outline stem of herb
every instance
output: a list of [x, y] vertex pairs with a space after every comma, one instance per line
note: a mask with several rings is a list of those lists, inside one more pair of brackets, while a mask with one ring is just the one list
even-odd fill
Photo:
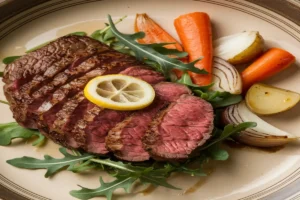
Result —
[[[127, 16], [126, 15], [124, 16], [114, 23], [115, 25], [123, 21]], [[102, 34], [111, 28], [109, 27], [111, 26], [108, 26], [106, 27], [100, 31], [100, 34]]]
[[131, 170], [125, 167], [123, 167], [114, 163], [107, 161], [109, 160], [104, 160], [96, 159], [92, 158], [94, 159], [90, 159], [90, 161], [104, 165], [112, 167], [118, 169], [125, 171], [134, 173], [136, 171], [132, 170]]
[[10, 104], [6, 101], [0, 100], [0, 104], [1, 103], [9, 105]]

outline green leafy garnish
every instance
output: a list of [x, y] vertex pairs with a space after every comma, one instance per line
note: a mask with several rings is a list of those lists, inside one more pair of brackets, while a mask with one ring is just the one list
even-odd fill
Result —
[[111, 182], [107, 183], [105, 183], [102, 179], [102, 177], [100, 177], [100, 182], [101, 186], [95, 189], [90, 189], [82, 187], [82, 189], [80, 190], [74, 190], [69, 193], [74, 197], [79, 198], [77, 199], [87, 200], [95, 197], [104, 196], [108, 199], [106, 200], [111, 200], [112, 198], [113, 193], [116, 189], [123, 188], [128, 194], [130, 189], [131, 188], [133, 183], [138, 179], [134, 177], [119, 178]]
[[79, 31], [81, 32], [74, 32], [66, 35], [66, 36], [71, 35], [83, 36], [87, 36], [87, 33], [85, 32]]
[[218, 137], [213, 139], [207, 143], [202, 147], [198, 150], [202, 150], [206, 149], [211, 146], [220, 142], [233, 135], [245, 130], [249, 128], [252, 128], [257, 126], [257, 124], [253, 122], [245, 122], [238, 125], [234, 125], [230, 124], [226, 126], [225, 127], [223, 131], [217, 128], [214, 129], [215, 134], [214, 132], [213, 134], [218, 136]]
[[209, 147], [207, 151], [212, 160], [216, 160], [223, 161], [227, 160], [229, 157], [229, 155], [227, 151], [223, 149], [220, 148], [218, 144], [216, 145], [212, 145], [210, 148]]
[[2, 146], [6, 146], [10, 145], [12, 140], [16, 138], [20, 138], [27, 139], [31, 138], [34, 136], [38, 136], [38, 139], [33, 142], [33, 146], [38, 146], [44, 143], [45, 137], [39, 132], [37, 130], [27, 129], [20, 126], [15, 122], [10, 122], [12, 123], [0, 124], [0, 145]]
[[7, 101], [1, 100], [0, 99], [0, 103], [9, 105], [9, 103]]
[[67, 170], [71, 171], [75, 164], [78, 164], [79, 162], [88, 160], [94, 157], [93, 155], [88, 154], [84, 154], [80, 156], [76, 156], [69, 153], [67, 151], [65, 148], [59, 148], [60, 152], [64, 155], [64, 158], [57, 159], [52, 157], [48, 155], [45, 155], [43, 160], [38, 159], [25, 156], [26, 157], [12, 159], [7, 161], [9, 164], [19, 168], [30, 169], [47, 169], [47, 173], [46, 171], [45, 177], [47, 177], [51, 176], [56, 173], [63, 168], [68, 166]]
[[[13, 62], [17, 59], [21, 57], [22, 56], [9, 56], [11, 57], [7, 57], [2, 60], [3, 64], [7, 64], [5, 65], [9, 64]], [[4, 74], [1, 74], [1, 78], [3, 75]]]
[[193, 83], [191, 78], [189, 74], [188, 73], [184, 73], [179, 80], [175, 81], [178, 83], [180, 83], [188, 86], [191, 87], [192, 90], [197, 90], [206, 91], [210, 89], [214, 84], [215, 83], [210, 84], [206, 86], [200, 86]]
[[243, 99], [242, 95], [234, 95], [227, 92], [211, 91], [203, 91], [197, 88], [192, 90], [195, 95], [211, 103], [214, 108], [218, 108], [225, 107], [236, 104], [242, 101]]
[[183, 84], [187, 86], [192, 90], [195, 95], [209, 102], [213, 105], [214, 108], [219, 108], [229, 106], [241, 102], [243, 98], [241, 95], [234, 95], [227, 92], [212, 91], [208, 90], [213, 86], [213, 83], [209, 85], [205, 86], [199, 86], [193, 83], [188, 73], [184, 73], [180, 79], [175, 82]]
[[146, 45], [137, 43], [136, 40], [144, 37], [146, 35], [142, 32], [141, 32], [129, 35], [127, 34], [123, 34], [118, 31], [113, 23], [110, 14], [108, 17], [110, 27], [112, 32], [117, 39], [123, 44], [132, 50], [135, 54], [136, 58], [143, 61], [145, 59], [149, 59], [149, 60], [157, 62], [160, 66], [162, 70], [161, 70], [165, 75], [169, 76], [169, 72], [174, 68], [179, 69], [183, 71], [190, 71], [201, 74], [207, 74], [206, 70], [201, 70], [195, 67], [194, 66], [195, 63], [199, 61], [199, 59], [193, 62], [186, 64], [182, 62], [177, 59], [168, 57], [168, 56], [159, 53], [150, 45]]

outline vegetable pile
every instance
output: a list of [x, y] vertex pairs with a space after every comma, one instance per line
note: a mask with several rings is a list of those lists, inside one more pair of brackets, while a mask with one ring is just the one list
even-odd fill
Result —
[[[135, 22], [135, 34], [123, 34], [114, 26], [125, 18], [122, 18], [114, 24], [109, 15], [108, 17], [109, 24], [103, 29], [95, 31], [90, 37], [108, 45], [119, 52], [132, 55], [151, 66], [156, 70], [163, 73], [168, 80], [186, 85], [193, 91], [194, 95], [206, 100], [212, 104], [215, 110], [215, 125], [211, 139], [198, 149], [184, 162], [160, 162], [152, 161], [140, 163], [133, 163], [121, 162], [114, 158], [102, 157], [78, 151], [69, 151], [63, 147], [59, 149], [64, 158], [54, 158], [46, 154], [43, 160], [29, 157], [24, 157], [8, 160], [7, 163], [19, 168], [30, 169], [47, 169], [45, 177], [51, 177], [63, 169], [77, 173], [89, 170], [103, 170], [116, 179], [111, 182], [105, 182], [100, 176], [100, 187], [93, 189], [83, 188], [69, 192], [71, 195], [79, 199], [90, 199], [95, 197], [104, 196], [109, 200], [111, 199], [115, 190], [121, 188], [128, 192], [136, 181], [177, 190], [180, 186], [174, 186], [168, 183], [167, 178], [174, 173], [184, 173], [193, 176], [206, 176], [203, 166], [211, 160], [226, 161], [229, 156], [228, 152], [220, 147], [221, 142], [227, 139], [233, 139], [246, 144], [259, 147], [270, 147], [283, 145], [298, 138], [289, 133], [282, 131], [262, 120], [257, 114], [272, 114], [285, 111], [296, 105], [300, 99], [300, 95], [291, 91], [287, 91], [257, 83], [277, 74], [288, 67], [295, 61], [295, 57], [288, 52], [278, 48], [273, 48], [264, 53], [264, 41], [261, 35], [256, 31], [244, 32], [220, 38], [213, 42], [209, 14], [196, 12], [183, 15], [174, 20], [174, 24], [181, 41], [182, 45], [146, 14], [137, 14]], [[20, 127], [17, 123], [0, 124], [0, 145], [7, 146], [16, 138], [27, 139], [37, 137], [33, 145], [40, 146], [46, 138], [38, 132]], [[237, 69], [237, 64], [246, 64], [253, 62], [240, 74]], [[19, 58], [20, 55], [4, 58], [3, 63], [8, 64]], [[49, 43], [48, 42], [27, 51], [26, 53], [33, 51]], [[274, 111], [274, 106], [279, 105], [283, 99], [288, 103], [278, 106]], [[85, 36], [83, 31], [70, 34]], [[246, 94], [246, 101], [243, 100], [243, 94]]]

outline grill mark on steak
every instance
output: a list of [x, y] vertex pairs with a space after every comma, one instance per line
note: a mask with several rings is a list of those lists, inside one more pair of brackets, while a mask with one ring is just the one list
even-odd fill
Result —
[[65, 36], [33, 52], [27, 54], [6, 67], [3, 81], [5, 82], [6, 97], [10, 100], [12, 111], [18, 110], [19, 112], [13, 114], [16, 120], [26, 127], [31, 128], [36, 128], [35, 122], [30, 118], [31, 114], [26, 115], [27, 109], [27, 105], [33, 102], [32, 98], [30, 96], [30, 92], [38, 89], [52, 80], [54, 75], [62, 71], [67, 67], [71, 68], [78, 64], [79, 64], [93, 54], [99, 52], [108, 51], [109, 47], [94, 40], [88, 37], [70, 36]]
[[[16, 90], [21, 91], [16, 94], [23, 95], [28, 90], [49, 78], [53, 77], [56, 73], [62, 70], [72, 63], [76, 59], [81, 57], [85, 57], [92, 54], [96, 52], [96, 43], [88, 37], [84, 39], [88, 41], [81, 40], [81, 42], [78, 37], [64, 37], [34, 52], [28, 54], [17, 60], [22, 63], [22, 59], [29, 60], [24, 67], [24, 64], [18, 67], [17, 69], [13, 67], [9, 68], [13, 70], [10, 74], [17, 74], [17, 86]], [[107, 51], [109, 47], [102, 45], [104, 49], [105, 47]], [[20, 96], [16, 96], [16, 98], [20, 98]], [[85, 44], [89, 42], [89, 45]]]
[[162, 101], [157, 98], [155, 102], [150, 106], [142, 111], [138, 111], [134, 113], [121, 122], [116, 125], [115, 127], [110, 130], [105, 140], [106, 146], [109, 150], [113, 152], [116, 157], [123, 160], [137, 162], [142, 161], [149, 160], [150, 156], [149, 153], [144, 150], [141, 140], [145, 133], [149, 124], [156, 115], [159, 110], [163, 107], [167, 105], [167, 102]]
[[127, 62], [117, 62], [117, 61], [105, 64], [103, 64], [95, 69], [87, 73], [83, 76], [74, 80], [69, 83], [62, 86], [57, 90], [54, 92], [50, 98], [50, 100], [43, 102], [37, 111], [38, 113], [42, 113], [50, 109], [53, 105], [73, 96], [84, 88], [88, 81], [97, 76], [109, 74], [119, 73], [120, 72], [133, 64], [130, 60]]
[[71, 132], [72, 137], [69, 137], [69, 144], [71, 144], [73, 148], [81, 148], [86, 150], [87, 149], [86, 146], [87, 141], [86, 136], [88, 133], [85, 132], [85, 130], [88, 124], [92, 122], [97, 115], [104, 109], [100, 107], [99, 107], [94, 104], [90, 102], [88, 102], [87, 105], [87, 109], [82, 112], [83, 117], [79, 120], [76, 123], [72, 131]]
[[60, 111], [56, 113], [56, 120], [49, 126], [49, 130], [57, 132], [63, 135], [65, 134], [64, 130], [69, 121], [72, 114], [75, 110], [85, 98], [83, 92], [79, 92], [78, 94], [69, 100], [65, 103]]
[[114, 155], [120, 159], [128, 161], [135, 161], [135, 162], [148, 160], [150, 156], [148, 152], [144, 150], [143, 146], [142, 139], [148, 129], [149, 125], [160, 110], [167, 107], [171, 102], [175, 101], [183, 94], [191, 94], [191, 91], [185, 86], [180, 84], [164, 82], [162, 82], [155, 85], [154, 88], [156, 95], [155, 101], [151, 105], [145, 109], [137, 111], [123, 121], [119, 123], [113, 128], [109, 132], [106, 138], [106, 145], [108, 149], [114, 153]]
[[91, 123], [89, 123], [85, 130], [86, 134], [87, 142], [86, 147], [86, 151], [93, 153], [102, 154], [107, 154], [108, 152], [105, 142], [105, 138], [107, 135], [110, 129], [112, 129], [118, 123], [122, 121], [128, 116], [132, 113], [131, 112], [125, 111], [119, 111], [107, 109], [104, 109], [97, 115]]
[[182, 95], [177, 101], [169, 105], [167, 109], [161, 111], [152, 122], [149, 129], [143, 139], [144, 147], [155, 160], [180, 160], [188, 158], [189, 154], [199, 146], [201, 146], [206, 140], [210, 138], [213, 128], [213, 108], [209, 103], [197, 97], [190, 95]]
[[46, 84], [31, 94], [33, 99], [42, 98], [48, 94], [52, 92], [58, 87], [63, 86], [61, 85], [67, 84], [75, 79], [80, 77], [92, 70], [96, 67], [99, 66], [100, 63], [105, 62], [109, 62], [111, 59], [111, 57], [107, 57], [106, 53], [102, 53], [100, 57], [98, 53], [98, 55], [95, 55], [85, 60], [81, 63], [75, 67], [74, 64], [68, 69], [56, 75], [52, 81], [47, 84]]

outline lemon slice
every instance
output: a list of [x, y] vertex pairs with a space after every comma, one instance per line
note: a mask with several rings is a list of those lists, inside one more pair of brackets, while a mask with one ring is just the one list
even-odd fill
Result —
[[155, 92], [152, 86], [146, 82], [140, 79], [129, 76], [117, 74], [110, 75], [100, 76], [95, 78], [88, 82], [84, 90], [84, 94], [87, 99], [97, 105], [105, 108], [117, 110], [136, 110], [144, 108], [151, 104], [153, 101], [155, 96]]

